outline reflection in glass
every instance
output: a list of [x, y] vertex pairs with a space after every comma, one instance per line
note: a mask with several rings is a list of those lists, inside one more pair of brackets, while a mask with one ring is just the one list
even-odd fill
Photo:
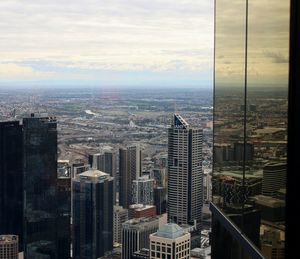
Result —
[[[243, 0], [216, 0], [215, 25], [215, 73], [214, 142], [213, 201], [246, 235], [261, 251], [266, 258], [271, 258], [275, 255], [279, 258], [284, 258], [285, 205], [287, 136], [287, 114], [289, 19], [289, 1], [283, 0], [277, 0], [270, 2], [258, 0], [247, 1]], [[231, 258], [247, 258], [245, 254], [232, 251]]]

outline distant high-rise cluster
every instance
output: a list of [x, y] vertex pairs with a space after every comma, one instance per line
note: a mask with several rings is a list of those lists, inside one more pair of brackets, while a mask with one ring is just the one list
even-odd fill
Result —
[[[201, 212], [203, 200], [202, 181], [202, 131], [191, 128], [179, 114], [174, 114], [172, 126], [169, 130], [168, 159], [168, 169], [166, 157], [158, 157], [155, 164], [148, 157], [148, 165], [154, 165], [143, 171], [141, 149], [139, 145], [130, 145], [119, 149], [119, 157], [111, 150], [87, 156], [89, 164], [77, 160], [72, 164], [67, 160], [58, 160], [57, 131], [57, 122], [55, 117], [31, 114], [20, 122], [0, 122], [0, 210], [0, 245], [10, 242], [10, 250], [0, 246], [0, 258], [5, 253], [14, 257], [18, 251], [24, 251], [24, 259], [44, 258], [55, 259], [87, 259], [108, 258], [116, 256], [114, 248], [122, 245], [122, 259], [141, 258], [189, 258], [192, 243], [189, 232], [201, 225]], [[154, 250], [150, 245], [150, 235], [153, 240], [157, 240]], [[120, 182], [117, 189], [116, 181]], [[184, 229], [174, 223], [181, 225]]]

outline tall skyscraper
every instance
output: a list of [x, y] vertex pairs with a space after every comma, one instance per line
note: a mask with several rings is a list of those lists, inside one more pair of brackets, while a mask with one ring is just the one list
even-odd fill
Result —
[[129, 205], [132, 204], [132, 182], [141, 176], [141, 151], [139, 146], [132, 146], [124, 148], [119, 149], [119, 182], [120, 180], [119, 187], [120, 191], [119, 192], [119, 204], [125, 208], [129, 208]]
[[13, 234], [19, 236], [20, 249], [22, 250], [23, 236], [23, 162], [23, 151], [22, 126], [16, 121], [11, 122], [0, 122], [0, 234]]
[[203, 188], [202, 157], [202, 129], [194, 129], [178, 114], [174, 114], [173, 117], [171, 126], [168, 130], [168, 221], [178, 224], [193, 224], [195, 220], [197, 225], [200, 229], [201, 224], [203, 200]]
[[[57, 246], [59, 242], [58, 235], [58, 225], [60, 220], [58, 211], [57, 196], [57, 127], [56, 118], [45, 116], [36, 116], [32, 113], [30, 117], [23, 119], [23, 131], [24, 129], [23, 142], [24, 182], [24, 245], [25, 259], [42, 257], [51, 258], [70, 258], [66, 256], [70, 248], [68, 243], [66, 247]], [[60, 233], [68, 233], [69, 225], [59, 226], [68, 230], [62, 231]], [[60, 236], [60, 239], [69, 238]]]
[[[279, 245], [281, 256], [284, 248], [282, 237], [285, 233], [285, 220], [281, 212], [284, 208], [284, 201], [278, 201], [274, 198], [260, 195], [263, 194], [275, 197], [279, 191], [284, 194], [285, 184], [285, 168], [281, 165], [286, 163], [287, 155], [287, 142], [290, 138], [287, 134], [287, 128], [290, 128], [288, 114], [289, 54], [289, 41], [292, 37], [289, 33], [289, 26], [295, 22], [291, 17], [290, 1], [284, 0], [273, 0], [271, 6], [265, 1], [231, 0], [215, 0], [215, 7], [214, 106], [214, 123], [213, 142], [215, 158], [213, 162], [212, 187], [212, 232], [211, 239], [213, 259], [276, 258], [271, 256], [274, 243]], [[263, 233], [280, 233], [270, 238]], [[276, 58], [278, 54], [285, 59], [280, 61]], [[224, 150], [230, 151], [225, 155]], [[275, 166], [269, 166], [271, 162]]]
[[139, 251], [143, 248], [149, 248], [149, 235], [157, 231], [159, 224], [159, 219], [155, 217], [151, 218], [132, 219], [124, 223], [122, 227], [123, 228], [122, 233], [122, 259], [131, 259], [134, 252]]
[[76, 259], [97, 259], [113, 249], [113, 178], [109, 175], [103, 172], [93, 169], [92, 169], [76, 176], [76, 178], [72, 180], [73, 217], [74, 233], [73, 256]]
[[166, 201], [167, 196], [166, 192], [166, 188], [162, 187], [155, 187], [154, 190], [154, 204], [156, 208], [156, 214], [159, 215], [166, 213], [167, 205], [167, 199]]
[[168, 259], [166, 258], [186, 259], [190, 258], [191, 244], [191, 234], [185, 231], [180, 227], [176, 224], [172, 223], [167, 223], [159, 228], [157, 232], [150, 235], [150, 259], [163, 258]]
[[113, 238], [114, 242], [119, 243], [121, 243], [122, 228], [122, 224], [128, 221], [128, 210], [123, 208], [120, 206], [114, 206], [114, 212], [113, 231]]
[[89, 156], [89, 161], [90, 167], [99, 170], [108, 174], [115, 178], [116, 176], [116, 153], [112, 151], [104, 151], [103, 153], [99, 153], [95, 154]]
[[154, 179], [149, 179], [149, 176], [142, 176], [144, 177], [140, 177], [132, 182], [132, 203], [136, 204], [153, 205], [154, 199], [153, 191], [154, 185]]
[[0, 235], [0, 259], [18, 259], [18, 236], [14, 235]]
[[286, 187], [287, 167], [286, 163], [269, 163], [264, 166], [263, 170], [262, 189], [262, 194], [268, 196], [276, 197], [277, 193], [280, 189], [285, 189]]

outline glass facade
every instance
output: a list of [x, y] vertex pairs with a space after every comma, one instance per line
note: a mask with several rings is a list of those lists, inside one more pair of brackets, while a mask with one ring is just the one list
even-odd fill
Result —
[[[250, 1], [244, 0], [215, 0], [215, 65], [214, 88], [214, 160], [212, 184], [213, 188], [213, 206], [232, 222], [248, 241], [253, 251], [257, 249], [265, 258], [284, 258], [285, 236], [285, 204], [286, 182], [287, 134], [288, 85], [289, 29], [290, 2], [286, 0], [265, 1], [257, 0]], [[241, 247], [236, 238], [231, 238], [223, 223], [213, 215], [213, 236], [214, 240], [212, 249], [214, 258], [244, 258], [255, 257]], [[229, 247], [224, 254], [224, 246]]]
[[60, 223], [68, 223], [68, 220], [64, 220], [59, 216], [57, 202], [58, 195], [57, 190], [57, 126], [56, 119], [52, 117], [35, 117], [33, 113], [30, 118], [23, 118], [23, 136], [24, 150], [23, 155], [24, 167], [24, 226], [25, 258], [70, 258], [70, 247], [68, 243], [69, 235], [69, 225]]
[[23, 174], [22, 151], [22, 127], [19, 122], [15, 121], [11, 122], [1, 122], [0, 125], [0, 234], [11, 234], [18, 235], [19, 241], [19, 247], [22, 251], [23, 237]]
[[78, 259], [95, 259], [104, 256], [105, 254], [113, 249], [113, 200], [114, 180], [109, 175], [97, 170], [90, 170], [76, 176], [76, 178], [72, 180], [72, 197], [74, 234], [73, 253], [73, 258]]

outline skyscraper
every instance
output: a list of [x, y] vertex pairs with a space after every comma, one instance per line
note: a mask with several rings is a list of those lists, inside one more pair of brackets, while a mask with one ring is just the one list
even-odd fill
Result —
[[262, 189], [262, 194], [268, 196], [276, 197], [276, 193], [281, 189], [285, 189], [286, 187], [286, 180], [287, 172], [286, 174], [287, 167], [286, 163], [269, 163], [264, 166], [263, 170]]
[[119, 194], [119, 204], [125, 208], [129, 208], [129, 205], [132, 204], [132, 182], [141, 176], [141, 151], [139, 146], [129, 146], [131, 147], [123, 148], [119, 149], [119, 175], [120, 179], [119, 188], [120, 189]]
[[168, 221], [178, 224], [193, 224], [195, 220], [197, 225], [200, 228], [202, 215], [203, 195], [202, 150], [202, 129], [194, 129], [178, 114], [174, 114], [173, 117], [171, 126], [168, 130]]
[[18, 236], [14, 235], [0, 235], [0, 259], [18, 259]]
[[76, 259], [97, 259], [113, 249], [113, 179], [110, 175], [94, 169], [92, 169], [76, 176], [76, 178], [72, 180], [73, 218], [74, 232], [73, 257]]
[[18, 121], [14, 121], [12, 122], [1, 122], [0, 125], [0, 234], [13, 234], [19, 236], [19, 241], [20, 249], [22, 249], [23, 235], [23, 159], [22, 155], [23, 151], [22, 127]]
[[150, 235], [150, 259], [163, 258], [167, 259], [168, 258], [186, 259], [190, 258], [191, 244], [191, 234], [187, 232], [184, 232], [184, 230], [176, 224], [172, 223], [167, 223], [159, 228], [157, 232]]
[[[69, 251], [69, 244], [65, 247], [58, 246], [58, 227], [59, 217], [57, 205], [57, 130], [56, 117], [36, 116], [32, 113], [30, 117], [23, 119], [23, 128], [24, 132], [23, 139], [24, 187], [24, 246], [25, 258], [36, 258], [40, 257], [59, 258], [66, 258], [66, 251]], [[59, 226], [68, 230], [59, 233], [68, 233], [69, 225]], [[60, 238], [63, 239], [62, 235]]]
[[144, 177], [140, 177], [132, 182], [132, 203], [136, 204], [153, 205], [154, 199], [153, 191], [154, 185], [154, 179], [149, 179], [149, 176], [142, 176]]
[[113, 231], [113, 236], [114, 242], [119, 243], [121, 243], [122, 228], [122, 224], [126, 222], [128, 219], [128, 210], [123, 208], [120, 206], [114, 206], [114, 212]]
[[167, 204], [166, 195], [166, 188], [164, 187], [155, 187], [154, 190], [154, 204], [156, 208], [156, 214], [159, 215], [166, 213]]
[[122, 259], [131, 259], [134, 252], [141, 250], [143, 248], [149, 248], [149, 235], [157, 231], [159, 224], [159, 219], [155, 217], [151, 218], [146, 218], [132, 219], [126, 222], [122, 226], [123, 230], [122, 231]]

